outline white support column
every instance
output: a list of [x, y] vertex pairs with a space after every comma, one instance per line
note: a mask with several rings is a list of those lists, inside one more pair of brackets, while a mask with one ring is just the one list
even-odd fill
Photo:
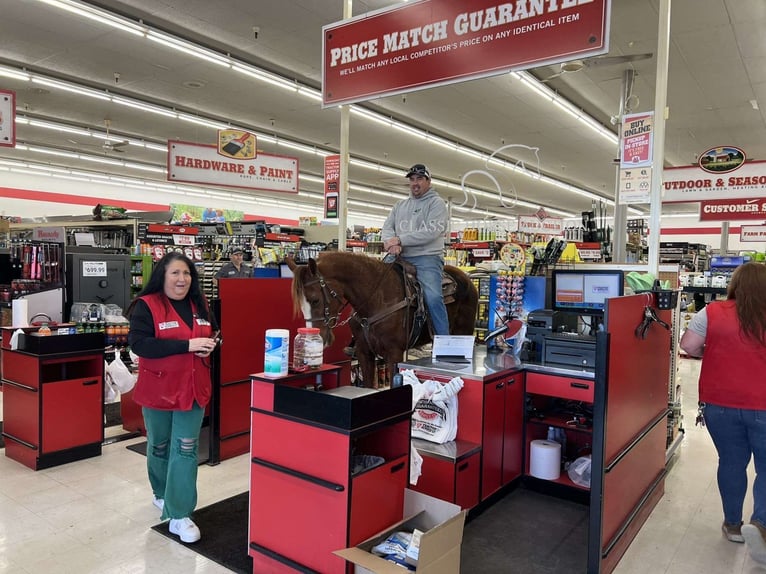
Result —
[[664, 162], [666, 108], [667, 104], [667, 85], [670, 29], [671, 0], [660, 0], [659, 13], [657, 61], [655, 102], [654, 156], [651, 186], [651, 202], [649, 227], [650, 231], [648, 246], [648, 271], [658, 277], [661, 216], [662, 206], [661, 202], [662, 192], [662, 181]]
[[[346, 231], [348, 223], [348, 207], [349, 185], [348, 171], [350, 154], [349, 145], [350, 109], [348, 105], [342, 105], [340, 108], [341, 119], [340, 126], [340, 172], [339, 176], [338, 215], [338, 251], [346, 251]], [[352, 17], [352, 0], [344, 0], [343, 5], [343, 19], [348, 19]]]

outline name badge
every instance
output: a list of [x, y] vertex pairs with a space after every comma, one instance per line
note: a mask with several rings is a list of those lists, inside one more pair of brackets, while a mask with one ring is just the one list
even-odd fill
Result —
[[196, 320], [197, 324], [202, 326], [206, 326], [210, 325], [210, 322], [206, 320], [201, 318], [197, 318]]
[[178, 328], [180, 324], [176, 321], [170, 321], [168, 322], [163, 322], [159, 323], [159, 330], [164, 330], [172, 328]]

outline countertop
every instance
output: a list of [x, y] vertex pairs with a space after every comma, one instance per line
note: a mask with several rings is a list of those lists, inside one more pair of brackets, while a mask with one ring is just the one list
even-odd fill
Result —
[[584, 379], [595, 379], [595, 368], [581, 367], [563, 364], [540, 362], [524, 362], [514, 355], [507, 352], [503, 353], [487, 352], [486, 346], [475, 346], [472, 360], [465, 363], [448, 362], [427, 357], [399, 362], [398, 367], [408, 369], [425, 369], [434, 374], [453, 377], [458, 376], [464, 379], [482, 381], [500, 375], [524, 370], [564, 376], [571, 376]]

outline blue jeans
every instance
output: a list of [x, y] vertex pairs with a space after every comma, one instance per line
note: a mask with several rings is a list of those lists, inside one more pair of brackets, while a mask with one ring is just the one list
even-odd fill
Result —
[[147, 431], [147, 467], [150, 484], [156, 498], [164, 500], [162, 519], [190, 517], [197, 504], [197, 490], [196, 486], [198, 467], [197, 453], [199, 436], [205, 410], [194, 401], [191, 411], [173, 410], [161, 410], [143, 407], [142, 411]]
[[723, 507], [725, 522], [738, 525], [742, 520], [744, 499], [747, 491], [748, 481], [746, 470], [752, 455], [754, 459], [756, 475], [753, 487], [754, 508], [751, 519], [766, 528], [766, 411], [739, 409], [707, 404], [704, 410], [704, 419], [719, 456], [719, 462], [717, 474], [718, 485]]
[[430, 316], [435, 335], [449, 335], [449, 323], [446, 309], [442, 295], [442, 273], [444, 265], [443, 259], [437, 255], [423, 255], [403, 258], [417, 268], [417, 277], [422, 288], [425, 302]]

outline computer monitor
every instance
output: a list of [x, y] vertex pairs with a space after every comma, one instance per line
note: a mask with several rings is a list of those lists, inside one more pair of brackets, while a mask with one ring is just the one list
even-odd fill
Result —
[[606, 299], [624, 295], [624, 273], [620, 270], [552, 270], [552, 308], [556, 311], [586, 315], [602, 316], [604, 312]]

